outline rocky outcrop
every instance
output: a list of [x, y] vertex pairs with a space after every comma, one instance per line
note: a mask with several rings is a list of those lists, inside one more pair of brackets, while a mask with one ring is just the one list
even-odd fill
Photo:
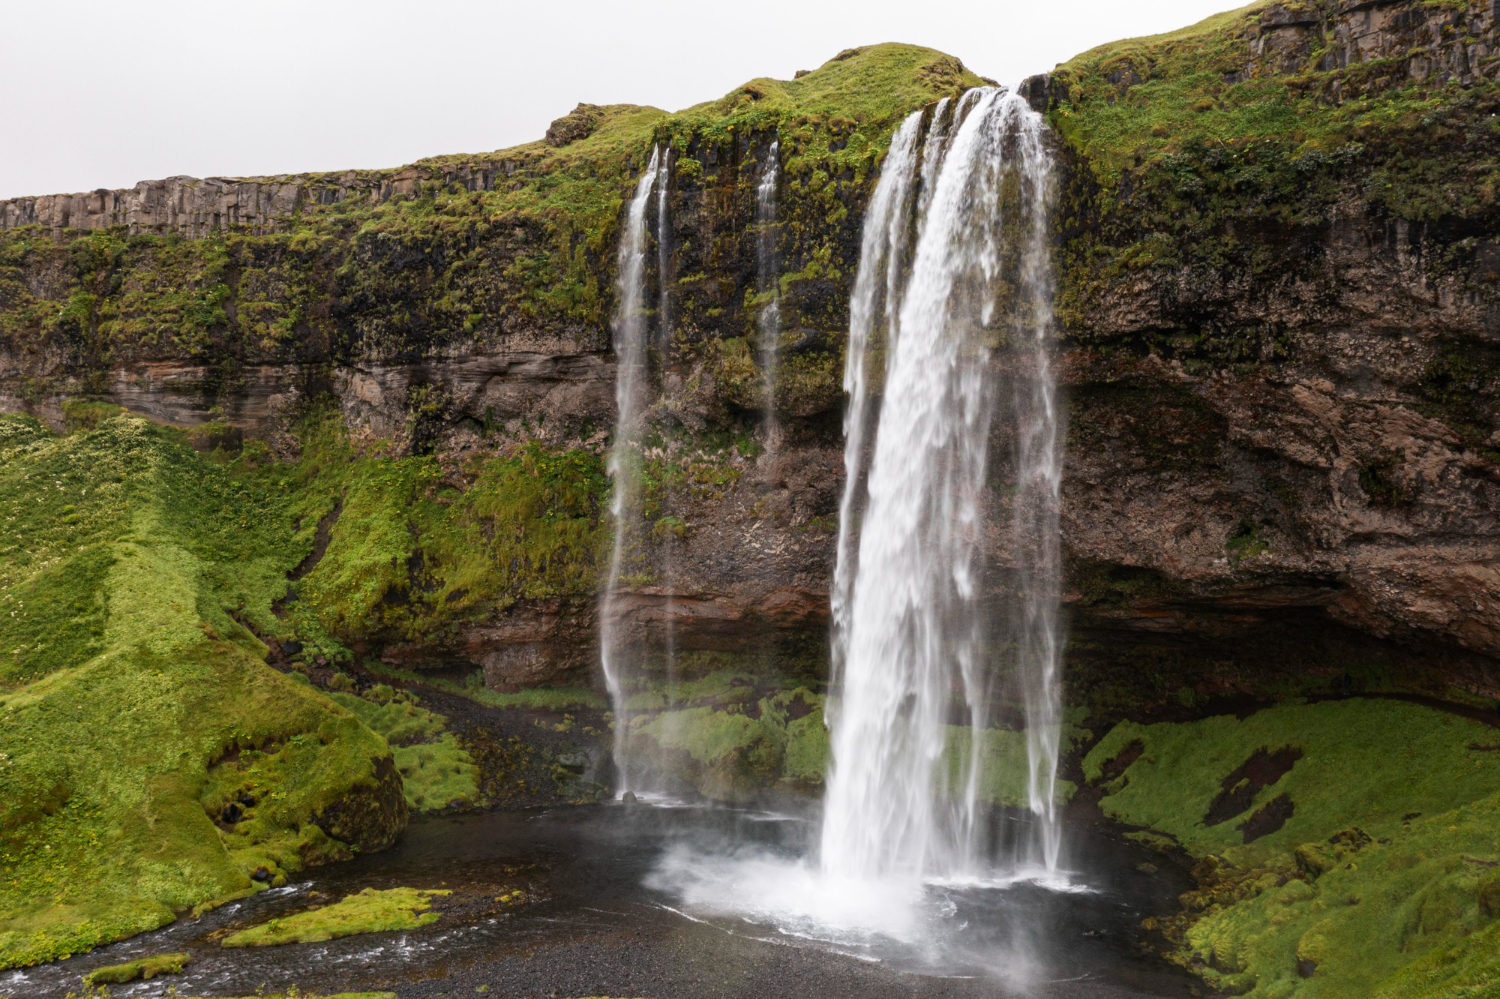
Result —
[[373, 760], [373, 778], [370, 784], [357, 785], [341, 799], [329, 805], [313, 816], [312, 821], [330, 837], [347, 845], [358, 853], [376, 852], [392, 846], [405, 828], [408, 816], [408, 805], [403, 792], [402, 781], [390, 755]]
[[550, 146], [561, 147], [586, 137], [592, 133], [603, 116], [603, 109], [598, 106], [584, 103], [579, 103], [572, 112], [552, 122], [546, 132], [545, 140]]
[[[1330, 616], [1381, 636], [1429, 637], [1492, 656], [1500, 652], [1500, 306], [1491, 258], [1500, 246], [1500, 212], [1468, 191], [1497, 150], [1473, 125], [1494, 111], [1496, 26], [1490, 5], [1461, 8], [1394, 1], [1263, 7], [1223, 30], [1240, 45], [1222, 44], [1226, 86], [1242, 80], [1284, 80], [1288, 101], [1313, 97], [1330, 123], [1324, 137], [1309, 123], [1288, 144], [1195, 146], [1123, 170], [1111, 209], [1095, 201], [1093, 171], [1075, 149], [1066, 151], [1077, 250], [1066, 251], [1074, 396], [1065, 518], [1071, 550], [1081, 559], [1152, 570], [1204, 595], [1271, 588], [1287, 603], [1323, 605]], [[1170, 79], [1167, 48], [1128, 43], [1026, 84], [1034, 105], [1060, 109], [1067, 101], [1116, 102], [1140, 83]], [[1336, 105], [1352, 95], [1371, 97], [1415, 82], [1427, 88], [1425, 117], [1382, 129], [1344, 125]], [[1148, 248], [1150, 264], [1121, 268], [1112, 262]], [[1224, 93], [1212, 87], [1194, 108], [1217, 108]], [[1312, 134], [1334, 151], [1293, 151]]]
[[[1389, 63], [1380, 72], [1394, 80], [1430, 80], [1439, 85], [1452, 81], [1465, 85], [1500, 75], [1500, 32], [1493, 4], [1423, 4], [1400, 0], [1346, 0], [1337, 4], [1275, 5], [1261, 11], [1250, 47], [1252, 58], [1242, 71], [1248, 79], [1267, 73], [1290, 73], [1309, 68], [1324, 72], [1380, 62]], [[1339, 89], [1329, 94], [1337, 100]]]

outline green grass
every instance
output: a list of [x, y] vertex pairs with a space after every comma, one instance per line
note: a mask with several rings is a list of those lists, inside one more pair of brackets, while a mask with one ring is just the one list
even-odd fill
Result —
[[[1137, 743], [1140, 758], [1104, 785], [1103, 810], [1111, 818], [1144, 828], [1148, 846], [1179, 846], [1199, 859], [1200, 887], [1183, 896], [1184, 914], [1157, 923], [1177, 947], [1173, 959], [1204, 976], [1213, 987], [1268, 999], [1345, 999], [1492, 995], [1500, 983], [1496, 920], [1500, 913], [1500, 777], [1500, 732], [1476, 722], [1398, 700], [1354, 699], [1264, 709], [1243, 720], [1221, 715], [1189, 723], [1119, 724], [1086, 755], [1083, 766], [1088, 781], [1102, 780], [1104, 765]], [[1209, 827], [1204, 818], [1227, 777], [1256, 751], [1292, 747], [1304, 753], [1280, 779], [1256, 793], [1242, 815]], [[1280, 830], [1246, 843], [1237, 823], [1280, 795], [1289, 795], [1295, 809]]]
[[[271, 602], [285, 589], [285, 573], [306, 553], [275, 517], [279, 501], [223, 468], [204, 463], [175, 432], [129, 416], [101, 420], [94, 429], [60, 439], [25, 418], [2, 417], [0, 426], [0, 823], [0, 967], [37, 963], [161, 925], [191, 905], [247, 894], [260, 867], [276, 879], [309, 863], [351, 855], [352, 844], [388, 842], [401, 817], [365, 810], [385, 783], [377, 764], [390, 754], [378, 737], [320, 695], [263, 665], [263, 645], [240, 621], [272, 630]], [[243, 813], [235, 823], [214, 824], [231, 802]]]
[[[1263, 12], [1279, 3], [1275, 0], [1262, 0], [1168, 33], [1113, 42], [1076, 56], [1056, 69], [1054, 77], [1068, 89], [1068, 100], [1052, 116], [1052, 123], [1105, 177], [1116, 176], [1136, 159], [1148, 159], [1205, 144], [1289, 143], [1304, 152], [1329, 152], [1374, 130], [1432, 128], [1431, 113], [1470, 99], [1466, 87], [1405, 80], [1405, 72], [1377, 61], [1330, 71], [1316, 70], [1319, 45], [1305, 65], [1290, 72], [1264, 72], [1238, 82], [1226, 82], [1226, 74], [1244, 74], [1253, 57], [1249, 41]], [[1328, 85], [1336, 79], [1344, 84], [1344, 100], [1327, 100]], [[1108, 78], [1123, 71], [1136, 78], [1127, 87]], [[1332, 12], [1333, 4], [1316, 1], [1310, 5]]]
[[228, 936], [222, 941], [225, 947], [265, 946], [318, 942], [363, 933], [416, 929], [437, 921], [439, 914], [429, 911], [433, 897], [450, 894], [448, 890], [422, 890], [403, 888], [381, 890], [367, 888], [334, 904], [271, 920]]
[[85, 975], [83, 981], [85, 987], [91, 989], [99, 985], [128, 983], [140, 979], [148, 980], [158, 975], [180, 973], [190, 959], [190, 955], [178, 952], [151, 956], [120, 964], [99, 968]]

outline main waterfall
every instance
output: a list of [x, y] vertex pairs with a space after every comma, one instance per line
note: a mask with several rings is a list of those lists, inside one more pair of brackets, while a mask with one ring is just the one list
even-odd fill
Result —
[[[985, 87], [907, 119], [895, 135], [866, 218], [847, 358], [846, 475], [833, 599], [835, 683], [829, 711], [832, 751], [820, 852], [823, 873], [846, 879], [970, 877], [983, 873], [992, 840], [984, 789], [1003, 779], [1003, 747], [1024, 744], [1029, 833], [1008, 839], [1017, 866], [1056, 867], [1059, 843], [1054, 791], [1060, 724], [1057, 623], [1059, 434], [1047, 340], [1052, 320], [1047, 218], [1053, 184], [1041, 118], [1016, 94]], [[997, 622], [987, 613], [982, 582], [987, 542], [1007, 490], [991, 490], [992, 423], [1008, 384], [1010, 425], [995, 437], [1011, 442], [1007, 473], [1013, 587]], [[1025, 739], [1007, 741], [991, 728], [1007, 694], [1024, 704]], [[874, 384], [881, 386], [878, 418], [871, 410]], [[883, 354], [884, 372], [870, 370]]]
[[[826, 709], [831, 751], [821, 823], [767, 812], [742, 821], [762, 829], [746, 838], [685, 840], [665, 850], [647, 886], [672, 891], [694, 915], [769, 924], [788, 941], [818, 941], [918, 968], [966, 969], [1021, 981], [1044, 965], [1037, 929], [1057, 893], [1091, 893], [1091, 886], [1057, 875], [1060, 840], [1055, 796], [1060, 727], [1058, 612], [1060, 433], [1049, 341], [1053, 323], [1049, 219], [1054, 183], [1042, 119], [1016, 93], [982, 87], [909, 116], [895, 132], [865, 216], [846, 360], [845, 472], [833, 587], [832, 674]], [[785, 824], [779, 849], [762, 849], [768, 818]]]

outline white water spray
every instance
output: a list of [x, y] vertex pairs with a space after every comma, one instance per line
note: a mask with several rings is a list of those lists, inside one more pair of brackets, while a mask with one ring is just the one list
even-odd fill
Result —
[[622, 794], [630, 789], [625, 749], [629, 723], [623, 679], [626, 666], [619, 628], [618, 586], [631, 531], [631, 518], [639, 508], [640, 476], [633, 448], [639, 437], [647, 379], [646, 261], [648, 249], [647, 212], [653, 187], [664, 181], [665, 157], [657, 146], [637, 183], [618, 250], [617, 304], [612, 326], [618, 369], [616, 384], [617, 427], [607, 467], [612, 478], [611, 514], [614, 526], [614, 541], [608, 578], [600, 605], [601, 662], [614, 713], [614, 756], [619, 776], [616, 790]]
[[[906, 121], [895, 135], [865, 221], [860, 268], [853, 297], [847, 369], [846, 474], [833, 596], [836, 705], [829, 711], [833, 751], [821, 844], [823, 873], [845, 879], [920, 879], [980, 875], [987, 844], [981, 795], [992, 705], [990, 639], [981, 602], [990, 430], [998, 396], [997, 348], [1004, 348], [1017, 439], [1012, 524], [1018, 594], [1013, 611], [1014, 668], [1027, 712], [1028, 792], [1035, 834], [1016, 854], [1017, 863], [1056, 866], [1059, 837], [1053, 799], [1059, 730], [1057, 613], [1059, 437], [1047, 343], [1052, 295], [1045, 227], [1053, 182], [1040, 119], [1018, 95], [984, 87]], [[868, 470], [864, 466], [871, 421], [871, 359], [882, 338], [887, 362]], [[950, 745], [951, 720], [959, 708], [968, 726], [967, 754]]]

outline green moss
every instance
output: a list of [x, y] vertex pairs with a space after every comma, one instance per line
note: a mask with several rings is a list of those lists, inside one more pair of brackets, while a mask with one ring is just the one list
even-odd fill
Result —
[[[943, 759], [940, 769], [948, 795], [962, 796], [966, 791], [968, 774], [976, 756], [981, 776], [975, 793], [979, 800], [1003, 807], [1026, 808], [1030, 806], [1029, 769], [1026, 731], [992, 728], [983, 729], [978, 754], [973, 752], [973, 732], [966, 726], [948, 726]], [[1055, 787], [1056, 802], [1062, 804], [1070, 800], [1078, 789], [1072, 782], [1059, 778]], [[1062, 752], [1066, 754], [1072, 750], [1073, 738], [1065, 738]]]
[[[105, 419], [94, 428], [59, 439], [23, 417], [0, 417], [0, 646], [0, 966], [33, 964], [166, 923], [190, 905], [252, 892], [251, 874], [263, 867], [274, 877], [320, 860], [351, 855], [350, 843], [389, 841], [401, 818], [387, 814], [351, 824], [320, 817], [379, 797], [387, 748], [352, 716], [260, 662], [265, 648], [241, 622], [275, 622], [270, 603], [285, 590], [285, 574], [303, 556], [274, 499], [222, 467], [206, 464], [183, 443], [180, 433], [128, 417]], [[255, 802], [237, 822], [224, 821], [224, 809], [239, 796]], [[351, 839], [332, 839], [319, 821]]]
[[336, 418], [324, 418], [303, 428], [304, 456], [294, 467], [270, 466], [261, 475], [287, 493], [302, 525], [299, 537], [309, 546], [320, 522], [332, 520], [326, 552], [296, 587], [305, 621], [342, 641], [373, 637], [438, 642], [463, 624], [484, 619], [522, 599], [591, 598], [606, 535], [602, 520], [608, 486], [599, 457], [586, 450], [553, 451], [534, 443], [502, 455], [477, 457], [469, 470], [472, 479], [462, 491], [446, 484], [444, 470], [430, 457], [389, 458], [356, 452]]
[[[240, 997], [240, 999], [398, 999], [397, 993], [389, 992], [354, 992], [336, 993], [323, 995], [319, 994], [304, 993], [294, 987], [285, 993], [261, 994], [251, 997]], [[218, 999], [218, 997], [207, 997], [207, 999]]]
[[398, 994], [391, 992], [350, 992], [321, 995], [305, 993], [292, 989], [285, 993], [279, 994], [267, 994], [250, 997], [242, 997], [242, 999], [398, 999]]
[[402, 777], [403, 785], [410, 807], [418, 811], [432, 811], [451, 808], [469, 808], [479, 803], [479, 792], [476, 768], [470, 754], [461, 747], [452, 733], [445, 733], [434, 742], [397, 747], [394, 751], [395, 764]]
[[[822, 697], [803, 688], [774, 691], [765, 695], [740, 675], [727, 671], [714, 671], [696, 680], [688, 680], [671, 690], [671, 704], [687, 706], [666, 710], [669, 698], [661, 691], [645, 690], [631, 700], [642, 713], [631, 718], [631, 737], [663, 751], [653, 754], [680, 777], [714, 799], [735, 800], [782, 782], [797, 786], [821, 783], [827, 757], [827, 734], [822, 722]], [[795, 701], [798, 717], [790, 718]]]
[[[1242, 720], [1223, 715], [1185, 724], [1118, 724], [1083, 760], [1087, 780], [1105, 782], [1101, 807], [1107, 815], [1200, 858], [1200, 888], [1184, 896], [1185, 912], [1158, 925], [1177, 946], [1173, 959], [1204, 975], [1215, 988], [1261, 997], [1480, 996], [1500, 975], [1493, 942], [1496, 911], [1485, 891], [1500, 857], [1500, 760], [1493, 760], [1494, 730], [1477, 722], [1399, 701], [1353, 699], [1265, 709]], [[1227, 779], [1257, 753], [1301, 751], [1289, 770], [1267, 786], [1227, 787]], [[1250, 837], [1242, 822], [1284, 798], [1280, 826]], [[1210, 815], [1212, 807], [1237, 792], [1239, 813]], [[1125, 751], [1140, 755], [1124, 769], [1106, 767]]]
[[[1359, 698], [1264, 709], [1243, 720], [1219, 715], [1191, 723], [1143, 725], [1130, 722], [1118, 724], [1084, 757], [1085, 779], [1099, 781], [1105, 764], [1138, 740], [1143, 754], [1110, 785], [1101, 806], [1110, 817], [1172, 835], [1195, 855], [1221, 854], [1238, 863], [1259, 860], [1355, 824], [1379, 836], [1399, 827], [1403, 814], [1444, 812], [1486, 796], [1500, 783], [1500, 757], [1468, 747], [1494, 744], [1493, 730], [1475, 721], [1399, 701]], [[1248, 843], [1234, 820], [1204, 825], [1211, 802], [1221, 793], [1221, 781], [1260, 749], [1275, 751], [1284, 746], [1303, 752], [1286, 776], [1254, 794], [1241, 819], [1284, 793], [1290, 796], [1296, 810], [1281, 829]]]
[[303, 993], [294, 988], [284, 993], [269, 994], [262, 994], [252, 997], [241, 997], [241, 999], [398, 999], [398, 994], [391, 992], [354, 992], [336, 993], [324, 995]]
[[123, 984], [140, 979], [148, 980], [158, 975], [180, 973], [190, 960], [190, 954], [180, 952], [151, 956], [120, 964], [98, 968], [83, 977], [84, 986], [91, 989], [99, 985], [110, 984]]
[[223, 942], [224, 947], [262, 946], [318, 942], [363, 933], [416, 929], [437, 921], [439, 914], [429, 911], [433, 897], [451, 894], [446, 890], [422, 890], [403, 888], [381, 890], [367, 888], [334, 904], [275, 919], [228, 936]]
[[570, 686], [548, 686], [528, 688], [512, 692], [494, 691], [484, 686], [483, 671], [475, 670], [461, 684], [443, 677], [425, 675], [376, 663], [367, 663], [366, 667], [373, 673], [408, 682], [420, 683], [442, 691], [460, 696], [488, 707], [499, 708], [520, 708], [538, 710], [563, 710], [571, 708], [587, 708], [604, 709], [609, 706], [608, 700], [597, 692], [587, 688]]
[[419, 706], [419, 699], [405, 691], [396, 692], [388, 686], [379, 685], [362, 696], [333, 692], [328, 695], [331, 700], [355, 714], [364, 724], [383, 736], [391, 746], [401, 746], [430, 741], [439, 737], [446, 731], [447, 718]]
[[1232, 531], [1224, 546], [1231, 556], [1239, 560], [1251, 558], [1267, 552], [1271, 549], [1260, 535], [1258, 525], [1249, 520], [1244, 520]]
[[[808, 788], [822, 784], [830, 758], [829, 733], [824, 720], [824, 697], [801, 687], [764, 692], [752, 674], [720, 669], [672, 684], [650, 683], [629, 699], [632, 737], [657, 748], [656, 759], [711, 797], [739, 797], [773, 785]], [[984, 776], [977, 793], [981, 800], [1008, 807], [1029, 806], [1026, 732], [987, 728], [983, 735], [979, 762]], [[949, 726], [939, 776], [950, 794], [963, 794], [971, 756], [971, 733], [967, 727]], [[1069, 724], [1064, 731], [1064, 751], [1090, 737], [1087, 732]], [[1070, 800], [1077, 788], [1065, 779], [1056, 786], [1060, 802]], [[681, 754], [674, 765], [672, 753]]]
[[1500, 854], [1500, 796], [1492, 795], [1460, 808], [1403, 822], [1375, 841], [1354, 830], [1332, 843], [1309, 844], [1298, 852], [1325, 857], [1324, 863], [1272, 879], [1237, 904], [1209, 911], [1187, 931], [1180, 960], [1204, 962], [1211, 984], [1259, 997], [1286, 996], [1410, 999], [1487, 995], [1500, 980], [1500, 925], [1480, 905], [1480, 892]]
[[480, 799], [476, 768], [469, 754], [458, 744], [454, 735], [446, 730], [447, 718], [419, 706], [416, 696], [379, 684], [363, 696], [344, 693], [329, 693], [330, 699], [349, 710], [393, 747], [395, 765], [402, 778], [403, 789], [409, 808], [420, 812], [475, 806]]

